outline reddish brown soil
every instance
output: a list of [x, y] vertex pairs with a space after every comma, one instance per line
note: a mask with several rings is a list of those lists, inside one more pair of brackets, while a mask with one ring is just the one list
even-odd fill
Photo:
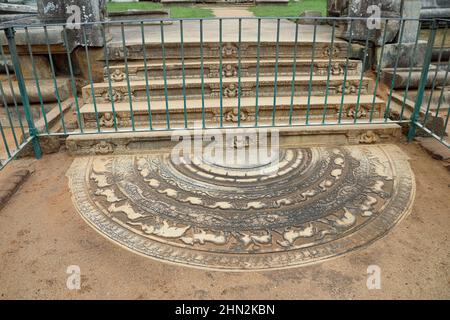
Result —
[[[364, 249], [336, 259], [307, 267], [278, 271], [243, 273], [214, 272], [170, 265], [136, 255], [106, 240], [84, 222], [73, 207], [65, 173], [73, 160], [65, 153], [46, 156], [41, 160], [34, 162], [35, 171], [0, 213], [0, 299], [56, 299], [118, 298], [133, 299], [261, 299], [382, 299], [422, 299], [426, 298], [439, 299], [450, 298], [449, 238], [450, 230], [450, 174], [439, 161], [434, 160], [416, 144], [400, 144], [401, 148], [411, 157], [411, 164], [416, 176], [417, 192], [412, 213], [407, 217], [385, 237]], [[368, 265], [379, 265], [382, 273], [381, 290], [368, 290], [366, 286]], [[67, 275], [66, 270], [69, 265], [78, 265], [81, 269], [81, 290], [68, 290], [66, 286]], [[16, 161], [10, 166], [18, 166], [21, 161]]]

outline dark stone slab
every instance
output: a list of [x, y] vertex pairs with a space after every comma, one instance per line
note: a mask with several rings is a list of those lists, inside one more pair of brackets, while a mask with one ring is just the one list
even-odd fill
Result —
[[10, 14], [14, 14], [31, 13], [35, 13], [37, 12], [37, 8], [33, 6], [15, 4], [3, 3], [0, 2], [0, 14], [5, 14], [3, 13]]
[[[74, 5], [80, 7], [81, 19], [80, 23], [88, 23], [104, 21], [107, 15], [106, 8], [106, 0], [50, 0], [38, 0], [37, 4], [38, 8], [38, 17], [42, 22], [53, 23], [77, 22], [75, 21], [67, 21], [73, 14], [72, 10], [70, 10], [70, 6]], [[102, 34], [102, 24], [89, 24], [82, 26], [83, 30], [79, 28], [67, 29], [68, 43], [69, 49], [72, 50], [79, 45], [96, 46], [100, 47], [104, 45]], [[86, 33], [86, 43], [84, 42], [83, 31]]]

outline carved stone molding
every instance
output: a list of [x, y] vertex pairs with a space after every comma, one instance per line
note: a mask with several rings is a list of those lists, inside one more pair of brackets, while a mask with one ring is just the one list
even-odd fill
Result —
[[[237, 165], [203, 155], [184, 155], [181, 164], [175, 165], [170, 154], [107, 156], [112, 146], [105, 140], [95, 146], [101, 156], [76, 158], [67, 174], [75, 206], [84, 219], [110, 240], [147, 257], [187, 266], [226, 271], [260, 270], [296, 267], [332, 258], [367, 246], [382, 237], [410, 211], [415, 192], [414, 178], [406, 157], [397, 147], [390, 145], [292, 149], [280, 149], [275, 158], [271, 156], [254, 164]], [[236, 142], [243, 147], [246, 145], [246, 138]]]

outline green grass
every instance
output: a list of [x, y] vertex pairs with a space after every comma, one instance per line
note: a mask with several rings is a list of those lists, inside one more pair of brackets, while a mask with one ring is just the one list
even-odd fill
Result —
[[297, 1], [292, 0], [286, 5], [278, 5], [262, 4], [253, 6], [248, 9], [256, 16], [265, 17], [270, 16], [277, 17], [275, 16], [286, 17], [296, 17], [300, 15], [303, 11], [308, 10], [316, 10], [322, 12], [322, 16], [326, 16], [327, 0], [301, 0]]
[[171, 16], [173, 18], [203, 18], [214, 17], [213, 11], [211, 9], [207, 8], [201, 8], [193, 6], [166, 6], [171, 9], [170, 10]]
[[160, 3], [148, 2], [124, 2], [122, 3], [108, 3], [107, 8], [108, 12], [127, 11], [125, 10], [132, 9], [148, 10], [157, 9], [163, 9], [167, 8], [170, 9], [170, 14], [171, 18], [201, 18], [214, 17], [212, 10], [207, 8], [201, 8], [194, 6], [187, 6], [171, 5], [165, 6]]

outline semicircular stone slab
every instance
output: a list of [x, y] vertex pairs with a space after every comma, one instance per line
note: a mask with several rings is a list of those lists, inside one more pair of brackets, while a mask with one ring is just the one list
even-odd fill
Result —
[[372, 145], [368, 146], [322, 147], [280, 150], [277, 161], [272, 160], [252, 165], [230, 165], [205, 157], [182, 158], [175, 164], [169, 154], [88, 157], [75, 159], [68, 173], [74, 203], [81, 216], [99, 232], [114, 242], [147, 257], [188, 266], [228, 271], [260, 270], [294, 267], [329, 259], [368, 245], [385, 234], [410, 211], [415, 193], [415, 181], [406, 156], [394, 145]]

